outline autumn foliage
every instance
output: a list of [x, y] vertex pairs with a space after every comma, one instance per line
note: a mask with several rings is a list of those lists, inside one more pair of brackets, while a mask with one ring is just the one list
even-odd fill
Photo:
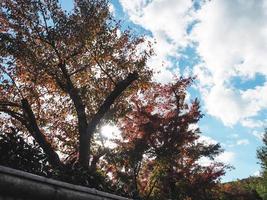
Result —
[[246, 180], [236, 180], [238, 181], [222, 184], [218, 187], [217, 194], [217, 199], [222, 200], [264, 200], [264, 199], [260, 197], [260, 196], [255, 189], [251, 188], [247, 183], [244, 183], [249, 181], [249, 179], [253, 179], [254, 178], [249, 178]]
[[94, 135], [101, 122], [110, 117], [115, 118], [124, 113], [126, 97], [140, 84], [147, 83], [152, 73], [145, 64], [147, 59], [152, 53], [148, 43], [141, 37], [136, 37], [128, 31], [121, 31], [118, 23], [113, 20], [106, 0], [75, 0], [73, 12], [68, 13], [63, 10], [57, 0], [3, 0], [0, 4], [0, 100], [0, 112], [5, 114], [0, 120], [1, 130], [6, 131], [10, 125], [15, 126], [23, 133], [34, 138], [48, 157], [49, 162], [53, 167], [60, 168], [65, 164], [56, 152], [59, 152], [84, 168], [88, 168], [97, 148], [93, 144]]
[[146, 90], [141, 90], [134, 94], [131, 98], [130, 112], [120, 121], [120, 125], [122, 132], [122, 139], [116, 141], [117, 147], [111, 153], [106, 156], [106, 168], [113, 180], [114, 184], [120, 187], [121, 191], [131, 195], [136, 198], [141, 197], [145, 199], [214, 199], [212, 191], [216, 188], [216, 183], [223, 174], [226, 167], [222, 163], [214, 162], [206, 166], [200, 165], [199, 160], [204, 157], [212, 159], [222, 151], [219, 144], [208, 144], [199, 140], [200, 136], [200, 129], [196, 126], [202, 115], [199, 109], [199, 102], [197, 99], [191, 102], [186, 97], [186, 89], [192, 82], [191, 78], [177, 80], [176, 83], [167, 85], [153, 84]]

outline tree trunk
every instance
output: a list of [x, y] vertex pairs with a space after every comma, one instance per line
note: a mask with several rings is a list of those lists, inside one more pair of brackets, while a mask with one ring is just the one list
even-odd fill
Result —
[[112, 105], [115, 101], [122, 93], [126, 88], [132, 84], [132, 82], [138, 79], [138, 73], [136, 72], [131, 73], [123, 80], [119, 81], [113, 91], [109, 94], [100, 107], [98, 111], [92, 118], [88, 124], [86, 113], [85, 110], [85, 106], [79, 93], [79, 89], [75, 87], [66, 68], [65, 63], [59, 63], [59, 67], [65, 79], [65, 85], [61, 83], [62, 89], [66, 91], [70, 96], [74, 105], [78, 118], [79, 140], [79, 162], [82, 167], [88, 168], [89, 164], [90, 153], [91, 147], [91, 140], [96, 128], [100, 121], [109, 110]]
[[79, 141], [79, 162], [82, 167], [87, 168], [88, 168], [89, 164], [89, 148], [88, 144], [89, 142], [89, 138], [87, 132], [88, 125], [87, 120], [87, 118], [85, 110], [85, 106], [79, 93], [79, 89], [75, 87], [66, 68], [66, 67], [65, 63], [61, 63], [58, 65], [65, 79], [65, 84], [60, 83], [61, 86], [63, 90], [69, 94], [72, 101], [74, 105], [77, 115], [78, 121]]
[[86, 137], [83, 138], [88, 142], [82, 141], [81, 142], [79, 156], [80, 163], [83, 165], [86, 164], [83, 162], [87, 162], [88, 158], [89, 158], [91, 145], [91, 140], [95, 131], [96, 128], [100, 121], [109, 110], [112, 105], [113, 105], [115, 101], [123, 92], [125, 90], [136, 80], [138, 79], [138, 74], [137, 72], [133, 72], [128, 75], [125, 79], [118, 82], [118, 83], [114, 89], [107, 97], [103, 103], [100, 107], [97, 113], [96, 113], [88, 124], [86, 133], [87, 133]]

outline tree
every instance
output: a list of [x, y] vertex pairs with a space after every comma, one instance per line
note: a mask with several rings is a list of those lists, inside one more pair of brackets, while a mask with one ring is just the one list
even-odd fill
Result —
[[265, 129], [265, 132], [263, 138], [263, 146], [259, 149], [257, 151], [257, 156], [260, 161], [260, 162], [262, 169], [261, 186], [259, 188], [259, 193], [260, 193], [264, 200], [267, 199], [267, 129]]
[[263, 137], [262, 142], [263, 140], [263, 145], [260, 149], [259, 148], [257, 152], [257, 156], [260, 161], [260, 163], [262, 167], [263, 173], [267, 174], [265, 173], [267, 173], [267, 129], [266, 129], [264, 134]]
[[117, 146], [113, 151], [104, 158], [102, 165], [113, 179], [113, 182], [121, 193], [130, 194], [133, 198], [152, 199], [213, 199], [213, 192], [216, 188], [216, 184], [219, 179], [224, 173], [227, 166], [214, 161], [205, 166], [200, 164], [199, 160], [204, 157], [212, 159], [222, 151], [219, 144], [208, 144], [200, 140], [200, 129], [196, 126], [202, 115], [199, 109], [199, 102], [197, 99], [189, 103], [186, 97], [186, 90], [193, 80], [191, 77], [185, 79], [179, 79], [175, 84], [163, 85], [153, 83], [148, 89], [139, 91], [133, 95], [130, 100], [131, 104], [129, 113], [120, 121], [120, 125], [122, 132], [122, 140], [116, 140]]
[[216, 199], [225, 200], [262, 200], [262, 199], [259, 195], [256, 190], [250, 187], [246, 182], [251, 180], [248, 179], [246, 180], [240, 180], [223, 184], [221, 184], [218, 190], [218, 198]]
[[0, 165], [6, 166], [36, 174], [44, 176], [51, 176], [51, 169], [48, 164], [46, 155], [41, 151], [38, 145], [27, 143], [21, 134], [15, 129], [11, 129], [11, 131], [4, 133], [0, 133]]
[[[72, 157], [72, 161], [78, 157], [78, 164], [84, 168], [96, 163], [95, 158], [99, 158], [93, 140], [96, 130], [101, 123], [109, 117], [117, 118], [125, 111], [126, 97], [140, 85], [144, 85], [150, 78], [151, 72], [146, 65], [146, 60], [152, 53], [149, 43], [146, 49], [146, 43], [142, 37], [136, 37], [129, 31], [121, 31], [118, 23], [113, 20], [106, 0], [74, 0], [74, 9], [69, 14], [61, 8], [58, 0], [3, 0], [0, 4], [0, 115], [1, 131], [5, 131], [11, 126], [17, 127], [19, 131], [25, 135], [33, 137], [46, 155], [50, 164], [55, 168], [60, 168], [65, 165], [56, 152], [60, 152], [63, 157]], [[95, 170], [95, 165], [90, 167]]]

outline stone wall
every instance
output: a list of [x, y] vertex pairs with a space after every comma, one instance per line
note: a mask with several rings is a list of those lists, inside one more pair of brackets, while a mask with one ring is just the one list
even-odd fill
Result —
[[129, 200], [129, 199], [115, 195], [99, 191], [95, 189], [79, 186], [55, 180], [42, 177], [21, 171], [1, 166], [0, 167], [0, 200]]

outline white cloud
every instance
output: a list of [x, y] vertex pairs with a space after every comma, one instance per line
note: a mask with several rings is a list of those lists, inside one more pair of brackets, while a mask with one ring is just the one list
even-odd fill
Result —
[[217, 144], [218, 142], [212, 138], [207, 136], [201, 135], [199, 139], [198, 138], [198, 142], [205, 143], [203, 144], [210, 145]]
[[112, 15], [115, 15], [115, 8], [113, 4], [112, 3], [108, 3], [109, 10]]
[[244, 90], [244, 91], [231, 87], [227, 87], [221, 84], [216, 84], [210, 89], [204, 89], [203, 96], [205, 102], [205, 106], [209, 114], [213, 116], [217, 117], [222, 120], [224, 124], [230, 126], [235, 124], [240, 121], [243, 126], [254, 127], [258, 127], [264, 125], [264, 121], [254, 120], [253, 121], [253, 117], [256, 117], [260, 111], [267, 109], [267, 96], [265, 91], [267, 91], [267, 83], [263, 86], [258, 86], [253, 89]]
[[262, 141], [264, 134], [265, 133], [254, 130], [253, 132], [252, 130], [252, 135], [254, 135], [258, 140]]
[[267, 45], [266, 41], [267, 37], [267, 9], [267, 5], [266, 1], [256, 0], [247, 1], [243, 0], [236, 1], [228, 0], [221, 1], [217, 0], [209, 1], [199, 10], [197, 17], [200, 21], [193, 30], [194, 39], [199, 42], [198, 51], [206, 63], [211, 72], [219, 80], [224, 81], [223, 78], [240, 74], [250, 77], [254, 75], [258, 72], [267, 75], [267, 71], [265, 59], [265, 53], [267, 49]]
[[202, 166], [208, 166], [212, 164], [214, 162], [212, 160], [206, 157], [203, 157], [198, 160], [198, 164], [200, 164]]
[[187, 37], [186, 30], [191, 18], [188, 12], [192, 5], [192, 1], [182, 0], [153, 0], [155, 1], [141, 0], [132, 1], [124, 0], [120, 0], [120, 2], [132, 21], [137, 24], [138, 24], [151, 31], [153, 35], [157, 39], [163, 39], [157, 42], [166, 42], [169, 44], [174, 44], [174, 43], [178, 46], [183, 46], [187, 44]]
[[[267, 97], [266, 93], [267, 89], [267, 82], [264, 82], [266, 83], [262, 86], [257, 86], [253, 89], [249, 89], [245, 91], [242, 92], [242, 98], [247, 100], [247, 101], [251, 102], [251, 103], [254, 108], [254, 112], [258, 112], [259, 111], [267, 108]], [[266, 67], [267, 69], [267, 66]]]
[[240, 97], [236, 92], [229, 88], [226, 88], [222, 85], [216, 85], [210, 89], [208, 93], [204, 93], [204, 95], [205, 105], [209, 114], [215, 116], [219, 118], [227, 125], [232, 125], [232, 124], [237, 122], [244, 113], [243, 105], [245, 104]]
[[200, 82], [200, 87], [201, 85], [200, 89], [203, 87], [201, 86], [210, 87], [213, 85], [213, 78], [210, 72], [207, 68], [206, 65], [201, 64], [197, 64], [199, 65], [194, 66], [193, 71], [193, 75], [196, 76], [197, 76], [197, 78]]
[[136, 20], [135, 21], [136, 16], [139, 16], [143, 14], [143, 8], [147, 5], [148, 1], [149, 0], [136, 0], [132, 1], [124, 0], [120, 0], [120, 2], [123, 8], [128, 14], [131, 20], [135, 22]]
[[[209, 165], [215, 161], [217, 162], [221, 162], [226, 164], [230, 164], [234, 161], [235, 155], [235, 153], [230, 151], [224, 151], [224, 152], [220, 154], [214, 158], [214, 161], [206, 157], [201, 157], [203, 158], [199, 159], [198, 163], [204, 166], [208, 166]], [[198, 141], [208, 145], [216, 144], [219, 142], [208, 136], [201, 135]], [[243, 140], [241, 140], [238, 142], [242, 144], [239, 144], [239, 145], [247, 143], [249, 141]]]
[[236, 144], [239, 145], [248, 145], [249, 144], [249, 140], [247, 139], [239, 139], [241, 140], [237, 140]]
[[261, 172], [259, 170], [255, 172], [254, 171], [253, 176], [259, 177], [261, 174]]
[[226, 151], [222, 153], [215, 158], [214, 161], [212, 160], [206, 157], [201, 157], [203, 158], [199, 159], [198, 163], [203, 166], [208, 166], [214, 162], [215, 161], [217, 162], [221, 162], [225, 164], [233, 164], [233, 162], [235, 158], [235, 153], [230, 151]]
[[[186, 32], [188, 25], [192, 20], [192, 18], [189, 11], [192, 6], [192, 1], [184, 0], [153, 0], [155, 1], [147, 0], [137, 0], [133, 1], [125, 0], [119, 0], [125, 12], [128, 13], [130, 20], [146, 29], [147, 30], [151, 31], [153, 39], [156, 39], [156, 43], [154, 46], [156, 56], [147, 63], [159, 72], [159, 73], [155, 75], [155, 80], [166, 83], [170, 81], [173, 77], [173, 73], [170, 72], [172, 67], [177, 67], [175, 63], [169, 61], [169, 57], [179, 57], [179, 49], [186, 46], [188, 43], [188, 37]], [[179, 70], [176, 70], [175, 74], [179, 76]]]
[[[179, 67], [177, 63], [169, 59], [173, 57], [179, 58], [181, 49], [195, 42], [197, 43], [197, 52], [203, 62], [194, 67], [193, 74], [197, 75], [200, 82], [200, 90], [203, 96], [207, 113], [220, 119], [225, 125], [230, 126], [240, 122], [244, 126], [250, 127], [255, 126], [251, 122], [256, 122], [255, 119], [262, 110], [267, 109], [267, 96], [265, 91], [267, 90], [267, 83], [248, 90], [239, 88], [234, 85], [232, 81], [236, 78], [245, 81], [255, 78], [259, 74], [267, 78], [267, 64], [265, 60], [267, 49], [267, 1], [259, 0], [250, 0], [252, 1], [240, 0], [235, 1], [229, 0], [222, 1], [218, 0], [202, 2], [202, 7], [195, 12], [193, 8], [193, 1], [183, 0], [136, 0], [132, 1], [124, 0], [119, 0], [124, 10], [128, 15], [130, 20], [151, 32], [151, 39], [156, 39], [155, 50], [156, 56], [147, 63], [157, 71], [153, 79], [165, 83], [172, 80], [173, 74], [180, 75]], [[200, 21], [194, 27], [190, 34], [187, 33], [188, 26], [195, 20]], [[257, 120], [257, 126], [263, 123]], [[176, 67], [175, 73], [171, 70]]]
[[208, 113], [221, 119], [225, 125], [233, 125], [240, 122], [244, 125], [251, 125], [246, 122], [259, 114], [260, 111], [267, 108], [267, 96], [265, 91], [267, 90], [267, 82], [263, 85], [247, 90], [241, 90], [233, 86], [231, 80], [238, 77], [244, 80], [252, 79], [259, 73], [267, 78], [267, 65], [266, 61], [267, 43], [267, 1], [257, 0], [246, 1], [242, 0], [237, 1], [227, 0], [222, 1], [216, 0], [211, 1], [207, 1], [197, 13], [196, 18], [200, 21], [194, 28], [192, 32], [192, 39], [198, 43], [197, 50], [203, 61], [202, 66], [197, 66], [194, 70], [195, 74], [199, 75], [199, 79], [203, 90], [204, 87], [204, 99], [206, 103], [206, 108]]
[[263, 120], [247, 119], [243, 119], [241, 122], [242, 125], [249, 128], [262, 128], [267, 124], [267, 120]]
[[251, 143], [249, 141], [248, 139], [239, 139], [239, 135], [235, 134], [229, 136], [227, 137], [232, 139], [230, 140], [228, 140], [224, 143], [221, 144], [226, 148], [230, 148], [243, 145], [245, 146]]
[[219, 162], [222, 162], [226, 164], [230, 164], [234, 161], [235, 157], [235, 153], [230, 151], [226, 151], [217, 156], [215, 160]]

